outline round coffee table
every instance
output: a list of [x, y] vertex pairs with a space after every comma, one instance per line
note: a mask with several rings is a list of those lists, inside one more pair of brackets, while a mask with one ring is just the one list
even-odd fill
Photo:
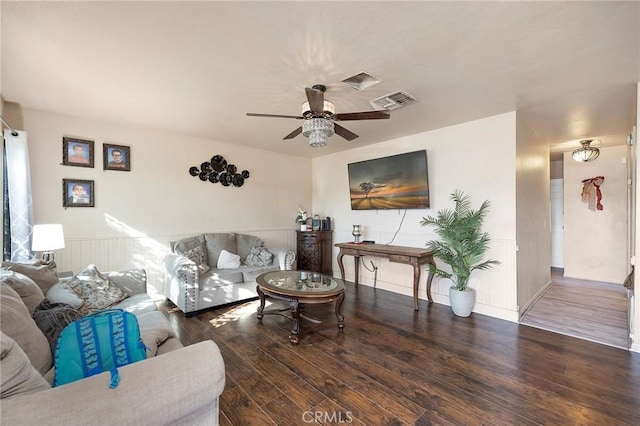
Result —
[[[257, 311], [257, 320], [261, 323], [264, 315], [279, 314], [290, 309], [291, 313], [292, 327], [289, 337], [292, 344], [297, 345], [299, 341], [299, 335], [302, 318], [318, 323], [319, 321], [304, 315], [303, 311], [306, 304], [319, 304], [335, 302], [335, 314], [338, 321], [337, 325], [340, 332], [344, 329], [344, 317], [341, 312], [341, 308], [344, 301], [344, 284], [342, 280], [328, 275], [307, 271], [295, 271], [281, 270], [264, 273], [256, 278], [257, 286], [256, 290], [260, 299], [260, 305]], [[265, 311], [265, 295], [278, 299], [289, 301], [289, 306], [285, 308]]]

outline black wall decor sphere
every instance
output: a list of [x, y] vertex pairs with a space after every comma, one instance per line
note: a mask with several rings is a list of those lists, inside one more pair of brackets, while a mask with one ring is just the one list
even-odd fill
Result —
[[239, 174], [235, 174], [233, 177], [233, 178], [232, 182], [234, 186], [239, 187], [243, 185], [244, 183], [244, 178]]
[[205, 161], [201, 163], [199, 169], [196, 165], [189, 168], [189, 174], [194, 177], [198, 177], [202, 181], [208, 181], [213, 184], [220, 183], [224, 186], [230, 186], [241, 187], [244, 183], [245, 180], [249, 178], [250, 174], [248, 170], [244, 170], [239, 174], [236, 164], [228, 164], [227, 160], [222, 155], [215, 155], [211, 157], [210, 161]]

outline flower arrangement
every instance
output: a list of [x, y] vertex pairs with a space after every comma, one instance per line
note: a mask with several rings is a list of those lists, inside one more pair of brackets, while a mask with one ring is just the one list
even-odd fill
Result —
[[308, 217], [308, 215], [306, 211], [304, 211], [302, 206], [299, 206], [297, 215], [295, 219], [295, 222], [301, 224], [306, 224]]

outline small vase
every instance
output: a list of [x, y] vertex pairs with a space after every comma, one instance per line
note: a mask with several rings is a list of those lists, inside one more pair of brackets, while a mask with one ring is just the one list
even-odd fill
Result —
[[307, 224], [301, 224], [300, 226], [300, 230], [303, 231], [307, 231]]

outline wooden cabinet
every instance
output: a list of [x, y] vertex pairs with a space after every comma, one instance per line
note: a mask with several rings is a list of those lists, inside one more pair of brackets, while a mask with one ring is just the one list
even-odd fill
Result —
[[298, 270], [305, 270], [332, 275], [332, 231], [301, 231], [297, 231], [297, 266]]

